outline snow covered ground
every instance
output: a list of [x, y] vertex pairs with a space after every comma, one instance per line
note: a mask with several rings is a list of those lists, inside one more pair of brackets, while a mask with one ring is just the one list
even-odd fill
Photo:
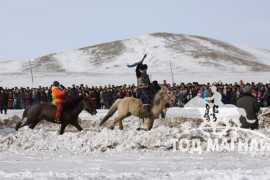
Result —
[[[27, 127], [21, 128], [17, 133], [14, 129], [15, 124], [20, 118], [22, 114], [22, 110], [10, 110], [7, 115], [0, 115], [0, 175], [1, 179], [111, 179], [269, 179], [270, 175], [270, 169], [269, 152], [254, 152], [224, 151], [211, 151], [209, 152], [204, 149], [201, 153], [196, 152], [192, 153], [179, 150], [173, 150], [173, 146], [172, 139], [179, 138], [185, 130], [198, 127], [201, 122], [201, 108], [169, 108], [167, 118], [155, 120], [154, 127], [150, 132], [136, 131], [137, 127], [145, 126], [142, 121], [135, 117], [129, 117], [123, 122], [124, 126], [123, 132], [117, 128], [113, 131], [107, 128], [111, 121], [106, 123], [104, 127], [98, 127], [99, 120], [107, 113], [107, 110], [98, 110], [97, 115], [93, 116], [83, 111], [80, 115], [80, 123], [84, 129], [81, 133], [72, 127], [68, 127], [64, 135], [58, 135], [59, 125], [45, 122], [40, 123], [33, 131]], [[263, 123], [266, 127], [262, 128], [256, 132], [264, 135], [270, 137], [270, 127], [265, 120]], [[220, 117], [225, 116], [228, 112], [221, 110]], [[251, 136], [257, 138], [254, 134], [247, 133], [242, 136]], [[200, 136], [198, 131], [203, 130], [197, 128], [196, 133], [196, 137]], [[203, 149], [207, 144], [202, 141]]]
[[0, 171], [0, 176], [3, 179], [87, 179], [216, 179], [258, 179], [263, 180], [269, 179], [270, 175], [269, 161], [269, 157], [263, 156], [240, 155], [236, 153], [214, 153], [201, 155], [176, 152], [167, 152], [141, 153], [134, 152], [130, 153], [116, 153], [77, 155], [79, 154], [61, 153], [34, 153], [30, 154], [4, 153], [1, 154]]

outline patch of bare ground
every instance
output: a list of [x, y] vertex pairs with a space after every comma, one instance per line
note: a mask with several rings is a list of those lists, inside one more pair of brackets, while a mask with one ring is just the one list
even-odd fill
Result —
[[125, 47], [122, 41], [113, 41], [115, 42], [111, 42], [97, 45], [81, 48], [79, 50], [83, 51], [84, 54], [91, 55], [91, 57], [90, 61], [96, 65], [99, 65], [105, 62], [108, 62], [121, 54], [125, 49]]
[[[33, 61], [31, 61], [31, 66], [33, 71], [42, 72], [63, 72], [65, 71], [61, 65], [58, 61], [58, 60], [53, 57], [54, 54], [50, 54], [50, 55], [43, 56], [38, 58]], [[30, 71], [30, 67], [29, 62], [25, 62], [23, 65], [23, 70], [24, 72], [28, 72]]]

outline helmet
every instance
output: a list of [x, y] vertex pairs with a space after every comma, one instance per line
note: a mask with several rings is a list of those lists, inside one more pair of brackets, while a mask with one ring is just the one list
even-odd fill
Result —
[[57, 81], [54, 81], [53, 84], [55, 86], [59, 86], [61, 84]]

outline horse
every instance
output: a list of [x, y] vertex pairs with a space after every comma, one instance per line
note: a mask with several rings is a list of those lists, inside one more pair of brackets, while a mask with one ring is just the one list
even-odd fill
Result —
[[115, 101], [104, 118], [102, 120], [100, 123], [100, 127], [101, 126], [118, 110], [118, 114], [115, 118], [110, 127], [113, 130], [117, 122], [118, 123], [119, 121], [119, 129], [123, 131], [123, 127], [122, 120], [132, 115], [142, 118], [147, 118], [148, 122], [147, 124], [147, 128], [139, 128], [136, 130], [143, 130], [147, 131], [151, 130], [155, 119], [159, 118], [159, 116], [161, 112], [164, 108], [167, 102], [171, 104], [175, 103], [177, 99], [173, 94], [172, 92], [165, 88], [162, 88], [154, 97], [151, 109], [150, 108], [151, 114], [152, 115], [148, 116], [147, 115], [147, 106], [143, 105], [142, 101], [139, 99], [131, 97], [127, 97], [123, 99], [119, 99]]
[[[92, 101], [90, 100], [88, 96], [83, 96], [81, 95], [73, 98], [69, 98], [66, 102], [63, 103], [63, 110], [61, 118], [62, 122], [57, 124], [61, 124], [60, 133], [58, 134], [63, 134], [65, 129], [68, 124], [70, 124], [76, 127], [79, 131], [83, 130], [81, 126], [79, 125], [78, 120], [78, 115], [83, 111], [81, 110], [85, 110], [88, 112], [92, 115], [95, 115], [97, 112]], [[37, 104], [31, 106], [24, 110], [23, 115], [21, 120], [16, 126], [16, 132], [20, 128], [27, 125], [32, 129], [43, 119], [53, 123], [58, 123], [55, 120], [56, 108], [54, 105], [48, 104]], [[26, 120], [23, 124], [23, 122], [26, 117]]]

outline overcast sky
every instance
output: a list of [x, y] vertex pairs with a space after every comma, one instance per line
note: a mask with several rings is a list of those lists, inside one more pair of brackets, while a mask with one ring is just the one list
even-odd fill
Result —
[[205, 36], [233, 43], [243, 44], [270, 49], [270, 0], [0, 0], [0, 61], [7, 60], [22, 60], [31, 59], [52, 53], [68, 51], [79, 48], [115, 40], [135, 38], [139, 36], [156, 32], [163, 32]]

